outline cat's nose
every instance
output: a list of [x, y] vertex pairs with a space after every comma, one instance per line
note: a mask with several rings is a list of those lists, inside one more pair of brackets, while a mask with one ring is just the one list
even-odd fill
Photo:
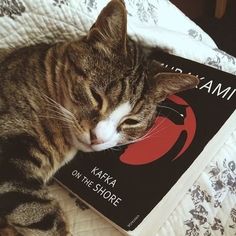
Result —
[[104, 141], [98, 138], [96, 134], [92, 129], [90, 132], [90, 135], [91, 145], [102, 144]]

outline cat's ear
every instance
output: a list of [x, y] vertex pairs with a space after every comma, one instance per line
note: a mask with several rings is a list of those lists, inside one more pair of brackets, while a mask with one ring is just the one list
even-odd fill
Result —
[[164, 100], [169, 96], [182, 91], [186, 90], [191, 89], [197, 86], [199, 82], [199, 79], [195, 76], [188, 74], [177, 73], [165, 72], [160, 72], [160, 69], [158, 74], [152, 75], [152, 77], [148, 79], [149, 83], [149, 88], [151, 89], [151, 93], [155, 98], [157, 102], [160, 102]]
[[120, 52], [126, 53], [126, 48], [127, 26], [127, 14], [124, 1], [122, 0], [111, 0], [107, 5], [101, 12], [98, 17], [96, 21], [91, 28], [87, 36], [88, 41], [93, 44], [99, 49], [101, 49], [105, 51], [110, 50], [116, 50]]

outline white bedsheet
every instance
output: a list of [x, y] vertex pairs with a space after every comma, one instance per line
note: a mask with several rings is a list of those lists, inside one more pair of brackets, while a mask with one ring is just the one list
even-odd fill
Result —
[[[195, 183], [186, 194], [175, 210], [156, 235], [161, 236], [202, 236], [219, 235], [232, 236], [236, 234], [236, 131], [232, 130], [231, 136], [226, 140], [222, 149], [211, 163], [199, 176]], [[0, 0], [0, 58], [15, 48], [38, 43], [76, 39], [81, 35], [86, 33], [103, 7], [107, 4], [108, 0]], [[215, 42], [202, 30], [167, 0], [125, 0], [128, 12], [128, 32], [130, 36], [149, 45], [156, 46], [170, 50], [173, 54], [211, 66], [236, 75], [236, 59], [217, 48]], [[69, 196], [68, 192], [54, 184], [50, 186], [52, 194], [57, 197], [70, 220], [73, 233], [77, 236], [115, 236], [122, 235], [114, 227], [75, 199]]]

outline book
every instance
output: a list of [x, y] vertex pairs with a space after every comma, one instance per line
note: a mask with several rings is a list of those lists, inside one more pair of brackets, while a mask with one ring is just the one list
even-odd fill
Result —
[[175, 56], [162, 53], [154, 53], [153, 58], [160, 62], [164, 68], [179, 73], [190, 73], [197, 76], [200, 81], [198, 87], [169, 97], [162, 103], [157, 111], [157, 117], [154, 125], [150, 131], [148, 138], [130, 145], [94, 153], [86, 153], [78, 152], [73, 160], [56, 173], [55, 177], [56, 181], [89, 205], [93, 209], [103, 216], [122, 232], [126, 235], [142, 236], [146, 235], [153, 236], [168, 218], [188, 190], [217, 152], [236, 125], [236, 76], [232, 75], [198, 63]]

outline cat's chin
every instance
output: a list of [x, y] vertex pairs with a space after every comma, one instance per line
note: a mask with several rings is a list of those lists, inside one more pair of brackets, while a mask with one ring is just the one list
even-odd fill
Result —
[[117, 142], [107, 142], [105, 143], [93, 145], [89, 145], [84, 143], [80, 143], [82, 144], [78, 146], [80, 147], [78, 147], [80, 151], [87, 152], [96, 152], [103, 151], [116, 146], [117, 144]]
[[108, 142], [100, 144], [90, 145], [82, 142], [78, 142], [80, 143], [77, 143], [77, 146], [78, 150], [85, 152], [96, 152], [103, 151], [107, 149], [111, 148], [117, 145], [117, 143], [115, 142]]
[[77, 148], [79, 148], [77, 149], [83, 152], [96, 152], [103, 151], [116, 146], [117, 145], [111, 144], [113, 145], [105, 143], [101, 144], [93, 145], [88, 145], [83, 143], [82, 142], [80, 146], [79, 144]]
[[116, 144], [103, 143], [103, 144], [92, 145], [92, 149], [97, 152], [100, 151], [107, 150], [108, 149], [116, 146]]
[[121, 135], [118, 133], [117, 133], [111, 137], [108, 141], [102, 143], [96, 144], [91, 145], [92, 149], [97, 152], [100, 151], [106, 150], [113, 147], [117, 146], [120, 142], [121, 138]]

